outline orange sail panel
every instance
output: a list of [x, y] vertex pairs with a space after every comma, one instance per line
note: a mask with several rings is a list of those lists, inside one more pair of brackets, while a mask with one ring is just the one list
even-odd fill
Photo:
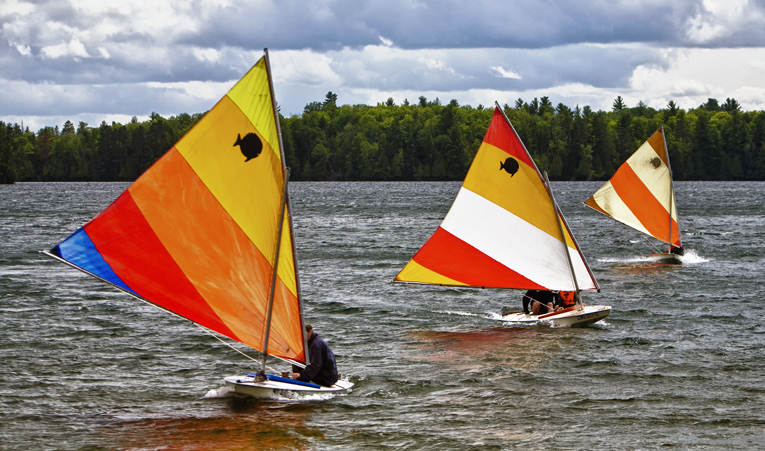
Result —
[[620, 222], [666, 243], [681, 246], [678, 226], [669, 160], [664, 137], [663, 129], [659, 129], [631, 156], [619, 168], [609, 181], [593, 194], [584, 204], [613, 218]]
[[[289, 210], [280, 218], [282, 196], [285, 178], [265, 56], [171, 149], [140, 177], [109, 207], [71, 236], [51, 250], [52, 254], [87, 272], [146, 300], [210, 329], [262, 351], [264, 347], [266, 320], [280, 220], [289, 221]], [[290, 227], [286, 225], [282, 230], [280, 253], [268, 347], [268, 354], [302, 363], [306, 361], [301, 311]]]
[[[394, 281], [448, 285], [529, 289], [572, 290], [576, 288], [566, 253], [571, 257], [579, 289], [597, 289], [597, 285], [562, 216], [558, 214], [553, 201], [535, 164], [512, 127], [500, 110], [496, 108], [488, 130], [453, 205], [438, 229], [396, 277]], [[564, 231], [563, 238], [560, 231], [559, 218]]]

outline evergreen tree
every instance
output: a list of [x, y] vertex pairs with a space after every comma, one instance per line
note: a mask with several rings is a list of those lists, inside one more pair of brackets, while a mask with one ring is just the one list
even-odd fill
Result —
[[612, 108], [614, 112], [619, 112], [626, 108], [626, 104], [621, 96], [616, 96], [618, 97], [614, 100]]

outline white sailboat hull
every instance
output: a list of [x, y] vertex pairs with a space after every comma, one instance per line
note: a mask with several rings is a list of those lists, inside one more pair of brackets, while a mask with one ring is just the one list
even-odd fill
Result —
[[662, 264], [683, 264], [680, 256], [676, 254], [668, 253], [655, 253], [650, 255], [650, 259], [654, 262]]
[[589, 305], [584, 307], [558, 313], [539, 315], [526, 314], [522, 312], [515, 312], [504, 315], [500, 318], [503, 321], [522, 324], [532, 324], [546, 321], [552, 323], [557, 326], [570, 327], [582, 327], [590, 325], [608, 316], [611, 310], [611, 306], [597, 305]]
[[297, 392], [305, 394], [309, 394], [335, 393], [344, 392], [352, 388], [354, 384], [348, 381], [339, 380], [331, 387], [327, 387], [319, 386], [318, 388], [290, 383], [270, 380], [262, 381], [257, 381], [254, 377], [243, 375], [238, 376], [231, 376], [224, 378], [226, 386], [233, 388], [235, 392], [241, 394], [259, 398], [269, 398], [280, 392]]

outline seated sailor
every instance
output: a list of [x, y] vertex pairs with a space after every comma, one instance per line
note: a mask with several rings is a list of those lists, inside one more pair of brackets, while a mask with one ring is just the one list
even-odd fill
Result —
[[555, 308], [555, 297], [553, 292], [548, 290], [528, 290], [523, 297], [523, 309], [526, 314], [540, 315], [553, 312]]
[[305, 324], [306, 334], [308, 337], [308, 343], [310, 363], [304, 369], [293, 365], [293, 371], [292, 378], [304, 382], [310, 382], [324, 386], [330, 387], [338, 381], [339, 377], [336, 365], [335, 356], [328, 345], [318, 334], [314, 332], [310, 324]]

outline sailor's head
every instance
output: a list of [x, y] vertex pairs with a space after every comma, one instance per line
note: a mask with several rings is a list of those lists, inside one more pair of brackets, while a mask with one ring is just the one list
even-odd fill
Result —
[[312, 328], [311, 324], [306, 323], [305, 325], [306, 335], [309, 336], [310, 336], [312, 332]]

